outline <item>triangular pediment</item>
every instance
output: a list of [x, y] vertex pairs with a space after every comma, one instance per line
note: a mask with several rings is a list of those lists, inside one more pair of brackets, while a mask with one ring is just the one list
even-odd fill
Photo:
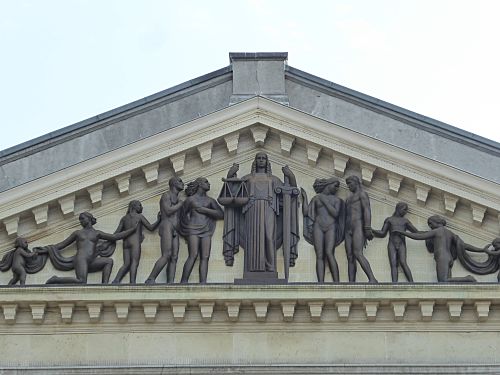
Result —
[[[252, 136], [254, 149], [262, 147], [274, 152], [282, 161], [307, 170], [317, 165], [321, 157], [328, 159], [328, 164], [322, 163], [323, 172], [343, 176], [349, 163], [357, 164], [360, 176], [366, 185], [370, 185], [375, 175], [385, 176], [387, 183], [387, 195], [397, 196], [402, 183], [413, 185], [416, 199], [414, 203], [424, 206], [432, 191], [442, 197], [443, 212], [451, 216], [460, 204], [467, 206], [471, 212], [471, 224], [482, 225], [486, 213], [497, 215], [500, 210], [500, 201], [497, 184], [456, 169], [291, 108], [261, 97], [256, 97], [126, 146], [7, 191], [0, 194], [0, 217], [10, 235], [17, 234], [19, 220], [31, 215], [39, 226], [45, 227], [49, 220], [48, 215], [49, 206], [58, 205], [66, 218], [75, 212], [75, 199], [82, 194], [87, 194], [94, 206], [102, 205], [103, 186], [114, 184], [122, 196], [129, 194], [130, 180], [133, 175], [142, 174], [149, 186], [155, 185], [164, 168], [169, 169], [171, 173], [192, 175], [192, 171], [186, 170], [187, 158], [198, 157], [204, 171], [208, 168], [227, 167], [233, 158], [244, 159], [240, 136], [246, 132]], [[215, 162], [213, 150], [218, 145], [224, 145], [227, 155]], [[272, 136], [278, 140], [278, 144], [268, 144]], [[247, 144], [246, 159], [253, 152]], [[154, 191], [154, 187], [148, 187], [148, 191]]]

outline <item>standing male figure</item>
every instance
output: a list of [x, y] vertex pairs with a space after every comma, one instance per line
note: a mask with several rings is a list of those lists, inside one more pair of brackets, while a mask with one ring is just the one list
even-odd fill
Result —
[[398, 202], [395, 211], [392, 216], [385, 219], [383, 226], [381, 230], [372, 230], [375, 237], [384, 238], [389, 232], [388, 253], [389, 261], [391, 269], [391, 274], [392, 282], [394, 283], [398, 281], [398, 265], [401, 265], [408, 282], [413, 282], [413, 277], [410, 269], [407, 263], [406, 256], [407, 251], [405, 237], [395, 232], [396, 231], [409, 231], [413, 233], [419, 232], [405, 216], [408, 211], [408, 205], [403, 202]]
[[179, 211], [183, 203], [178, 196], [180, 191], [184, 190], [184, 183], [179, 177], [174, 176], [169, 179], [169, 191], [163, 194], [160, 200], [160, 208], [161, 220], [159, 228], [159, 233], [161, 240], [160, 244], [161, 248], [161, 257], [158, 259], [145, 283], [150, 284], [154, 283], [158, 275], [166, 265], [166, 279], [167, 283], [174, 283], [179, 249], [179, 235], [178, 231], [179, 219]]
[[359, 263], [366, 274], [370, 283], [376, 283], [378, 282], [374, 276], [369, 263], [363, 253], [364, 246], [366, 248], [367, 241], [373, 239], [373, 234], [371, 228], [371, 214], [370, 203], [368, 195], [362, 188], [360, 179], [356, 176], [350, 176], [345, 179], [351, 193], [346, 201], [346, 211], [347, 211], [345, 240], [345, 244], [348, 261], [348, 274], [350, 282], [355, 282], [356, 276], [356, 261]]

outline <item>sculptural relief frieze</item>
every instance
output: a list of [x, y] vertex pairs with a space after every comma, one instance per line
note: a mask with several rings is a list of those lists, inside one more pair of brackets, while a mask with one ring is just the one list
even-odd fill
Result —
[[[365, 190], [361, 179], [355, 174], [350, 173], [343, 179], [328, 175], [315, 179], [314, 184], [300, 186], [295, 175], [286, 164], [281, 168], [282, 178], [272, 172], [272, 160], [266, 152], [257, 152], [247, 173], [238, 178], [240, 164], [233, 164], [224, 178], [217, 200], [210, 196], [211, 184], [206, 177], [198, 177], [188, 183], [185, 191], [183, 181], [175, 175], [169, 179], [168, 189], [160, 198], [157, 219], [151, 223], [144, 214], [141, 201], [130, 200], [126, 214], [119, 221], [114, 234], [94, 229], [97, 221], [89, 211], [79, 214], [81, 229], [75, 231], [62, 241], [51, 245], [36, 246], [30, 251], [27, 239], [20, 237], [14, 241], [13, 248], [4, 255], [0, 263], [0, 271], [12, 271], [13, 275], [7, 285], [30, 284], [29, 276], [43, 271], [48, 262], [58, 271], [74, 271], [75, 276], [53, 276], [47, 279], [46, 284], [87, 284], [89, 273], [102, 272], [102, 284], [109, 283], [114, 264], [112, 257], [118, 241], [122, 240], [123, 259], [112, 283], [120, 283], [129, 274], [126, 282], [153, 284], [164, 269], [164, 280], [168, 285], [178, 281], [188, 283], [192, 277], [192, 269], [198, 264], [198, 282], [203, 284], [209, 282], [211, 254], [214, 248], [222, 253], [225, 265], [233, 268], [242, 266], [242, 274], [233, 280], [237, 283], [264, 284], [285, 283], [290, 281], [291, 267], [306, 261], [299, 257], [299, 242], [301, 234], [311, 246], [303, 245], [301, 251], [310, 251], [314, 253], [316, 281], [323, 284], [329, 272], [334, 283], [343, 282], [342, 274], [347, 274], [349, 284], [356, 282], [358, 265], [363, 270], [369, 283], [377, 283], [380, 278], [376, 276], [381, 268], [372, 268], [373, 261], [384, 258], [392, 283], [398, 282], [400, 269], [408, 282], [422, 281], [421, 276], [412, 271], [411, 253], [415, 251], [419, 241], [425, 241], [425, 247], [434, 257], [436, 279], [426, 281], [449, 282], [476, 282], [473, 276], [452, 276], [452, 269], [456, 261], [472, 274], [485, 275], [496, 273], [500, 267], [500, 238], [479, 246], [470, 244], [448, 228], [446, 219], [438, 215], [428, 216], [428, 229], [414, 224], [405, 216], [413, 211], [411, 204], [403, 201], [397, 203], [393, 214], [385, 219], [381, 227], [373, 228], [373, 214], [369, 191]], [[152, 233], [147, 235], [156, 237], [158, 246], [142, 248], [145, 228]], [[154, 264], [141, 264], [141, 254], [148, 251], [148, 259], [156, 259]], [[182, 273], [176, 278], [177, 263], [179, 258], [183, 261]], [[148, 267], [147, 278], [138, 275], [140, 267]], [[66, 250], [72, 243], [76, 249], [75, 255], [67, 255]], [[387, 252], [381, 252], [382, 239], [387, 237]], [[315, 194], [309, 200], [308, 193], [311, 187]], [[337, 247], [345, 249], [345, 253], [338, 253]], [[302, 282], [296, 276], [293, 282]]]

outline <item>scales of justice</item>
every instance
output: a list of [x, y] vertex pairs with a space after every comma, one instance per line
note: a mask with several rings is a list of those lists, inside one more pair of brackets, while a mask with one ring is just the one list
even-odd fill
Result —
[[[223, 184], [218, 201], [224, 208], [223, 254], [227, 266], [232, 266], [234, 262], [234, 256], [242, 246], [244, 253], [244, 268], [243, 279], [236, 279], [235, 283], [267, 284], [284, 283], [288, 282], [290, 266], [294, 266], [297, 257], [298, 229], [298, 204], [297, 199], [299, 192], [294, 175], [287, 166], [283, 167], [284, 182], [272, 174], [271, 167], [267, 154], [259, 151], [255, 156], [250, 173], [240, 178], [236, 177], [240, 165], [234, 164], [229, 170], [226, 178], [222, 178]], [[276, 264], [276, 253], [279, 248], [283, 248], [284, 262], [284, 279], [279, 279]]]

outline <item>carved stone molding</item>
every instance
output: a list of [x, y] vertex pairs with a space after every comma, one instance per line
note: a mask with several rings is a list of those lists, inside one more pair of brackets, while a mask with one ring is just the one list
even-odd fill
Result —
[[237, 151], [239, 140], [240, 134], [239, 132], [235, 132], [224, 136], [224, 138], [229, 155], [235, 155]]
[[471, 206], [472, 211], [473, 223], [477, 226], [481, 226], [482, 222], [483, 222], [486, 211], [486, 207], [472, 203]]
[[281, 304], [283, 316], [283, 320], [289, 322], [293, 321], [293, 317], [295, 312], [296, 301], [282, 301]]
[[258, 125], [256, 126], [252, 126], [250, 129], [254, 140], [256, 145], [259, 146], [263, 146], [265, 142], [268, 132], [269, 128], [264, 126]]
[[47, 223], [48, 215], [48, 204], [44, 204], [44, 205], [33, 208], [32, 211], [37, 225], [42, 225]]
[[202, 321], [206, 322], [210, 322], [212, 319], [215, 303], [214, 301], [209, 301], [205, 302], [199, 302], [200, 313], [202, 318]]
[[361, 163], [361, 176], [363, 184], [368, 186], [371, 184], [376, 168], [375, 166], [363, 163]]
[[181, 175], [184, 170], [184, 168], [186, 153], [180, 153], [180, 154], [169, 157], [173, 167], [173, 168], [176, 174]]
[[454, 215], [457, 204], [459, 198], [451, 194], [445, 193], [443, 195], [444, 201], [445, 212], [447, 216], [452, 216]]
[[99, 184], [94, 185], [87, 188], [87, 191], [90, 197], [93, 207], [97, 207], [101, 205], [104, 185], [103, 183], [99, 183]]
[[431, 189], [429, 186], [419, 183], [415, 183], [415, 188], [417, 199], [417, 203], [421, 206], [425, 206], [426, 203]]
[[8, 235], [11, 236], [16, 235], [18, 230], [19, 219], [20, 219], [19, 215], [15, 215], [15, 216], [4, 219], [3, 222]]
[[115, 181], [117, 185], [120, 195], [124, 195], [128, 193], [130, 184], [131, 173], [128, 173], [123, 175], [115, 177]]
[[65, 323], [71, 323], [74, 307], [74, 303], [61, 303], [59, 305], [61, 316], [61, 320]]
[[[132, 306], [142, 306], [144, 324], [153, 324], [157, 321], [169, 321], [191, 325], [200, 318], [193, 319], [192, 311], [187, 313], [188, 306], [197, 306], [202, 322], [237, 322], [242, 321], [266, 322], [279, 320], [292, 323], [301, 322], [360, 324], [387, 324], [394, 321], [404, 321], [422, 329], [426, 328], [418, 323], [436, 320], [442, 322], [443, 316], [448, 316], [448, 322], [459, 321], [465, 325], [488, 321], [489, 315], [500, 313], [500, 285], [492, 284], [389, 284], [371, 285], [367, 284], [323, 285], [300, 284], [283, 286], [268, 285], [256, 287], [214, 284], [185, 286], [176, 285], [152, 288], [145, 285], [121, 287], [111, 285], [103, 286], [25, 287], [22, 294], [19, 288], [0, 287], [0, 299], [7, 302], [1, 303], [5, 324], [15, 324], [20, 313], [24, 316], [28, 310], [34, 324], [41, 325], [60, 320], [67, 325], [80, 324], [87, 321], [91, 323], [127, 324]], [[255, 312], [251, 315], [247, 314], [242, 318], [240, 312], [242, 306]], [[170, 306], [171, 312], [159, 306]], [[139, 317], [134, 314], [134, 325]], [[361, 310], [362, 314], [352, 312]]]
[[159, 167], [159, 162], [156, 162], [142, 167], [142, 170], [144, 174], [147, 183], [150, 184], [158, 181]]
[[344, 176], [345, 171], [349, 160], [349, 157], [340, 154], [334, 153], [333, 156], [334, 172], [336, 175], [341, 177]]
[[307, 143], [306, 145], [307, 157], [308, 164], [311, 166], [315, 166], [319, 157], [320, 152], [322, 148], [321, 147], [311, 143]]
[[157, 314], [159, 304], [155, 302], [151, 302], [147, 303], [142, 303], [145, 318], [146, 322], [150, 323], [154, 322]]
[[295, 137], [291, 135], [285, 133], [281, 133], [279, 134], [280, 138], [280, 146], [282, 154], [286, 156], [290, 156], [291, 152], [291, 150], [295, 141]]
[[206, 166], [210, 161], [212, 157], [212, 154], [213, 142], [210, 141], [199, 146], [197, 148], [199, 155], [202, 161], [202, 165]]
[[15, 304], [3, 304], [2, 307], [4, 318], [6, 323], [9, 324], [14, 324], [16, 320], [17, 306], [17, 304], [13, 303]]
[[387, 176], [390, 194], [394, 196], [397, 196], [403, 179], [401, 176], [395, 174], [389, 173]]
[[66, 216], [74, 213], [75, 195], [76, 194], [72, 194], [59, 198], [58, 200], [62, 213]]

